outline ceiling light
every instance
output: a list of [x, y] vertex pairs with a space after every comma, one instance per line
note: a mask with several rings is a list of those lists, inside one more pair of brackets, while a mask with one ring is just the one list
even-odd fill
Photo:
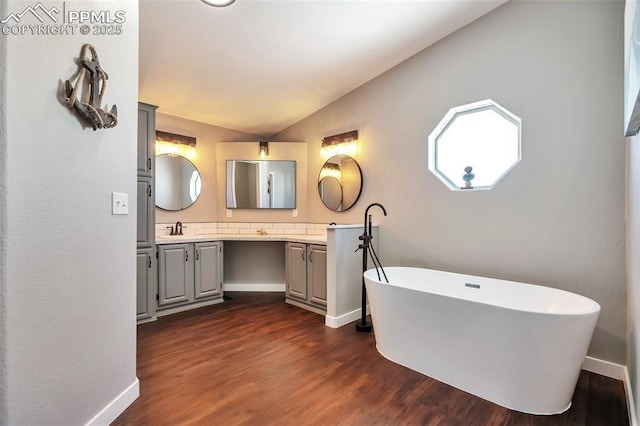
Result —
[[218, 7], [223, 7], [228, 6], [235, 2], [235, 0], [200, 0], [204, 3], [211, 6]]

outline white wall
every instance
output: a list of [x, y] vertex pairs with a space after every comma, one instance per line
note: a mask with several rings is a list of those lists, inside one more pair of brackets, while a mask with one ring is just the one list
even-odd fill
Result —
[[[136, 358], [135, 220], [138, 63], [138, 2], [134, 0], [92, 1], [66, 0], [65, 10], [126, 11], [122, 35], [103, 36], [83, 35], [1, 35], [2, 43], [7, 42], [6, 73], [2, 75], [4, 106], [6, 110], [6, 152], [0, 147], [0, 158], [6, 161], [0, 183], [0, 209], [6, 217], [2, 227], [2, 240], [6, 247], [6, 270], [0, 262], [0, 280], [5, 292], [0, 308], [3, 331], [0, 338], [7, 360], [2, 364], [3, 386], [2, 405], [7, 407], [7, 414], [0, 423], [16, 425], [82, 424], [89, 421], [128, 388], [128, 397], [137, 397]], [[110, 77], [103, 102], [117, 105], [119, 122], [116, 128], [96, 131], [83, 127], [78, 119], [58, 99], [61, 83], [75, 74], [81, 46], [88, 41], [96, 47], [101, 64]], [[112, 191], [129, 193], [129, 216], [112, 216], [110, 212]], [[19, 13], [34, 2], [9, 0], [5, 11]], [[48, 7], [55, 5], [62, 9], [58, 2], [42, 2]]]
[[[639, 351], [640, 337], [640, 205], [640, 188], [638, 184], [640, 180], [640, 135], [627, 139], [627, 168], [626, 187], [627, 201], [626, 210], [626, 245], [627, 299], [628, 318], [627, 331], [628, 342], [626, 360], [632, 392], [635, 399], [631, 408], [635, 412], [636, 419], [640, 413], [640, 402], [638, 398], [640, 391], [637, 386], [640, 382], [640, 355]], [[627, 1], [625, 8], [625, 33], [624, 37], [625, 47], [625, 61], [629, 52], [633, 19], [638, 3], [634, 1]], [[624, 88], [628, 91], [626, 98], [631, 99], [636, 96], [630, 88]], [[624, 126], [629, 118], [625, 117]]]
[[640, 342], [640, 264], [638, 260], [640, 256], [640, 189], [637, 184], [640, 180], [640, 136], [628, 138], [627, 153], [627, 253], [627, 274], [628, 298], [627, 302], [628, 318], [627, 336], [628, 340], [626, 364], [628, 369], [632, 392], [635, 398], [633, 409], [636, 413], [636, 418], [640, 412], [640, 401], [638, 401], [640, 377], [640, 355], [638, 346]]
[[[3, 336], [7, 336], [6, 305], [6, 291], [8, 286], [7, 275], [7, 241], [6, 237], [7, 221], [6, 209], [7, 185], [7, 164], [6, 109], [6, 61], [0, 63], [0, 327], [0, 425], [8, 425], [7, 401], [8, 397], [7, 384], [7, 369], [6, 365], [7, 347], [7, 339]], [[0, 36], [0, 58], [6, 58], [7, 39]], [[7, 2], [0, 2], [0, 16], [7, 16]]]
[[[590, 356], [625, 364], [625, 318], [624, 141], [621, 131], [622, 103], [622, 52], [623, 2], [534, 2], [513, 0], [279, 134], [273, 139], [309, 141], [307, 220], [313, 222], [361, 223], [364, 208], [371, 202], [383, 202], [390, 216], [384, 217], [376, 211], [374, 220], [380, 223], [380, 252], [383, 263], [429, 267], [557, 287], [582, 294], [599, 301], [602, 310], [589, 351]], [[427, 170], [427, 137], [450, 107], [491, 98], [522, 119], [523, 159], [492, 191], [452, 192]], [[318, 142], [325, 136], [352, 129], [360, 130], [360, 150], [357, 157], [364, 174], [363, 196], [354, 208], [344, 213], [333, 213], [323, 206], [317, 194], [317, 175], [323, 163]]]

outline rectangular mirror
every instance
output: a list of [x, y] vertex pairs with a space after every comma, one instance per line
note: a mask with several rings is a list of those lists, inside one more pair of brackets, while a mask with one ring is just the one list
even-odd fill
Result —
[[226, 209], [259, 209], [263, 208], [296, 209], [296, 162], [287, 160], [226, 160]]

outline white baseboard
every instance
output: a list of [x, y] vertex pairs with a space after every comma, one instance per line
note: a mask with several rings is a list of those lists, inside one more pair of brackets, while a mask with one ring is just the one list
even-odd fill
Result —
[[628, 371], [627, 367], [622, 365], [587, 356], [586, 356], [581, 369], [611, 378], [622, 381], [624, 386], [628, 416], [629, 416], [629, 422], [631, 426], [638, 426], [635, 410], [635, 405]]
[[298, 301], [287, 298], [286, 297], [285, 302], [285, 303], [290, 304], [297, 307], [316, 313], [320, 315], [325, 316], [325, 311], [319, 308], [312, 306], [309, 305], [305, 303], [298, 302]]
[[154, 315], [153, 317], [147, 318], [143, 320], [139, 320], [135, 323], [138, 325], [147, 323], [157, 321], [157, 317]]
[[[325, 317], [325, 325], [331, 328], [339, 328], [343, 326], [353, 322], [361, 318], [361, 307], [355, 310], [335, 317], [327, 315]], [[369, 315], [369, 306], [367, 306], [367, 315]]]
[[628, 371], [627, 367], [624, 367], [624, 377], [623, 381], [625, 390], [627, 407], [627, 410], [629, 418], [629, 422], [630, 426], [636, 426], [638, 425], [636, 416], [634, 398]]
[[111, 423], [130, 405], [139, 397], [139, 379], [136, 377], [135, 381], [129, 386], [125, 390], [106, 406], [87, 423], [87, 425], [96, 426], [100, 426], [104, 425], [107, 426]]
[[608, 377], [619, 380], [624, 380], [625, 372], [626, 367], [622, 365], [599, 359], [588, 356], [586, 356], [581, 368], [587, 371], [602, 375]]
[[258, 284], [250, 283], [246, 284], [234, 283], [224, 283], [223, 286], [224, 291], [254, 292], [285, 292], [286, 288], [286, 284]]

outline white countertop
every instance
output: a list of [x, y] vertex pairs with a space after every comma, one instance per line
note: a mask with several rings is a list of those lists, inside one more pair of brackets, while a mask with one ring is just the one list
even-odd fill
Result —
[[251, 234], [201, 234], [199, 235], [179, 235], [175, 236], [165, 235], [156, 236], [156, 244], [161, 245], [166, 244], [194, 242], [217, 241], [273, 241], [296, 242], [326, 245], [326, 236], [322, 236], [301, 234], [269, 234], [265, 235]]

